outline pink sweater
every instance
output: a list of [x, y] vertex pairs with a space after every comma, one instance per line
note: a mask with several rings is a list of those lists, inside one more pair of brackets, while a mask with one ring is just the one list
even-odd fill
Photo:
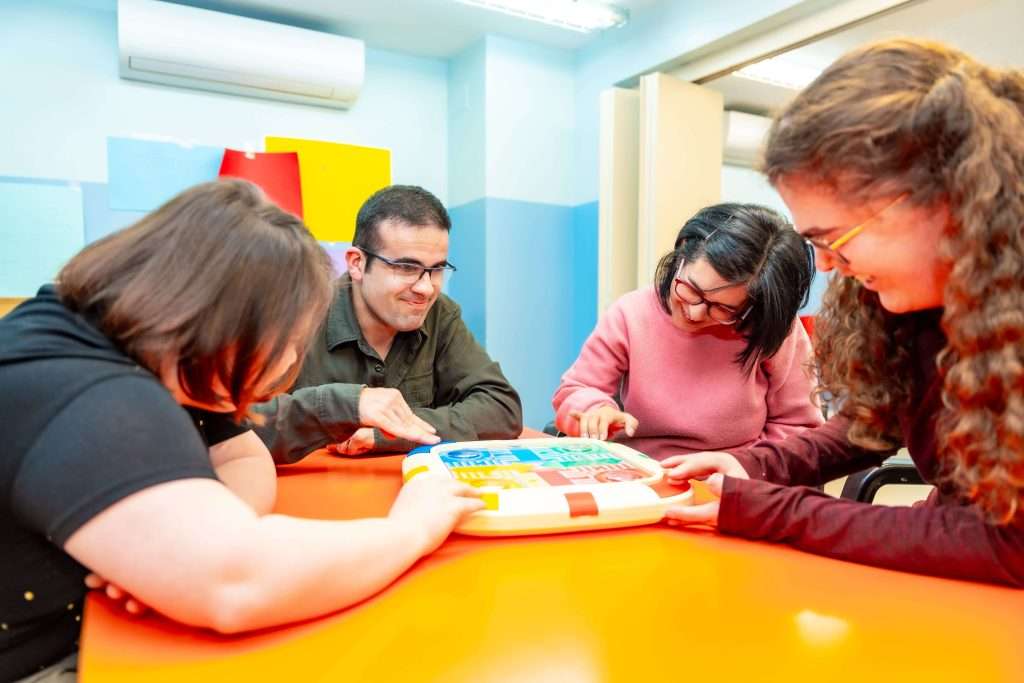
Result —
[[653, 285], [622, 296], [602, 316], [575, 363], [565, 373], [553, 399], [558, 428], [568, 433], [576, 421], [568, 417], [571, 410], [585, 411], [603, 405], [616, 406], [613, 398], [620, 386], [624, 410], [637, 418], [640, 424], [634, 438], [621, 438], [622, 442], [658, 460], [677, 453], [743, 448], [765, 439], [780, 440], [823, 422], [820, 410], [810, 399], [812, 384], [805, 367], [811, 353], [810, 340], [798, 321], [777, 353], [748, 376], [734, 360], [746, 344], [731, 326], [717, 326], [694, 333], [678, 329], [660, 306]]

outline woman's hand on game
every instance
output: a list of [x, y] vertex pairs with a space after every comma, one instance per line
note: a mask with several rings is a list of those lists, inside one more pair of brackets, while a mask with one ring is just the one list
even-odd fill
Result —
[[749, 478], [744, 468], [734, 456], [726, 452], [705, 451], [688, 454], [671, 456], [661, 461], [661, 465], [669, 482], [673, 484], [681, 484], [693, 479], [705, 479], [717, 473], [728, 476], [745, 479]]
[[149, 607], [129, 594], [118, 586], [110, 582], [100, 575], [93, 573], [89, 573], [84, 580], [86, 586], [93, 590], [102, 590], [109, 598], [122, 605], [125, 611], [134, 616], [140, 616], [149, 610]]
[[697, 504], [672, 506], [666, 512], [665, 518], [670, 525], [695, 524], [717, 525], [724, 476], [746, 479], [750, 476], [735, 457], [728, 453], [707, 451], [683, 455], [670, 456], [660, 463], [665, 470], [668, 483], [679, 485], [693, 479], [702, 480], [705, 488], [717, 498], [711, 501]]
[[626, 435], [630, 437], [634, 436], [639, 423], [637, 419], [630, 414], [606, 405], [586, 411], [570, 411], [569, 416], [578, 420], [578, 431], [577, 435], [583, 438], [591, 438], [605, 440], [619, 431], [624, 431]]
[[422, 543], [421, 555], [431, 552], [443, 542], [458, 523], [467, 515], [484, 508], [484, 503], [480, 498], [480, 491], [467, 484], [428, 474], [422, 474], [412, 478], [402, 488], [389, 513], [389, 518], [414, 531], [419, 536]]

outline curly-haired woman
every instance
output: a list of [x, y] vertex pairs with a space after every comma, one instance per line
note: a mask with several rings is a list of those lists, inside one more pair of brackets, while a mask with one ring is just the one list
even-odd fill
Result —
[[[818, 269], [836, 272], [817, 320], [815, 352], [822, 388], [838, 401], [839, 415], [819, 428], [781, 442], [728, 453], [703, 453], [666, 460], [671, 480], [708, 476], [721, 501], [669, 512], [675, 523], [715, 522], [722, 532], [783, 542], [832, 557], [903, 570], [1024, 586], [1024, 76], [1018, 71], [989, 68], [958, 51], [929, 41], [893, 40], [854, 50], [833, 64], [780, 114], [770, 133], [765, 157], [767, 175], [793, 213], [796, 229], [815, 245]], [[878, 463], [900, 446], [906, 446], [923, 477], [937, 486], [926, 502], [910, 508], [893, 508], [836, 500], [803, 485], [813, 485]]]

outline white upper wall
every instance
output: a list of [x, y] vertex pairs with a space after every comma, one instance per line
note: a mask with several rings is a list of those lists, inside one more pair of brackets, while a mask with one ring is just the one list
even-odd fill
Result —
[[450, 61], [448, 84], [448, 152], [449, 196], [451, 206], [463, 205], [486, 195], [485, 161], [486, 155], [486, 99], [486, 43], [483, 39]]
[[266, 135], [308, 138], [387, 148], [391, 150], [394, 182], [420, 184], [446, 202], [448, 197], [447, 61], [368, 49], [365, 86], [353, 109], [344, 111], [127, 81], [119, 78], [115, 11], [76, 0], [49, 0], [45, 2], [0, 3], [0, 25], [4, 26], [4, 38], [0, 43], [0, 87], [5, 94], [0, 112], [0, 130], [6, 131], [5, 149], [0, 158], [0, 175], [53, 178], [102, 182], [107, 180], [106, 136], [139, 136], [261, 150]]
[[593, 201], [597, 198], [598, 181], [599, 99], [601, 91], [617, 83], [666, 64], [705, 45], [809, 0], [730, 0], [726, 2], [678, 1], [663, 2], [635, 16], [625, 27], [605, 32], [601, 37], [580, 51], [576, 76], [576, 117], [574, 133], [573, 205]]
[[627, 26], [603, 33], [577, 52], [490, 36], [449, 62], [374, 49], [368, 49], [366, 86], [354, 108], [342, 111], [125, 81], [117, 77], [116, 17], [114, 0], [49, 0], [45, 2], [0, 3], [0, 20], [6, 31], [0, 46], [0, 85], [8, 95], [0, 112], [0, 122], [11, 135], [0, 161], [0, 174], [98, 181], [106, 180], [106, 136], [136, 135], [215, 145], [260, 149], [266, 134], [340, 141], [392, 149], [394, 181], [421, 184], [453, 206], [485, 196], [576, 206], [597, 199], [598, 97], [603, 89], [795, 5], [802, 0], [743, 0], [714, 4], [666, 0], [660, 3], [641, 3]]
[[573, 164], [573, 130], [575, 113], [573, 52], [553, 48], [547, 48], [489, 35], [486, 40], [486, 196], [491, 197], [564, 205], [571, 204]]

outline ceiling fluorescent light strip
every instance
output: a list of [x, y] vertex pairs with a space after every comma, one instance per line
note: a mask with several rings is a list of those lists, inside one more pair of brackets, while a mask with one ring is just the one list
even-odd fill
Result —
[[455, 0], [463, 4], [493, 10], [509, 15], [532, 20], [580, 32], [589, 32], [621, 26], [628, 20], [628, 11], [611, 5], [583, 0]]
[[778, 57], [772, 57], [748, 65], [733, 73], [738, 76], [795, 90], [801, 90], [811, 83], [822, 71], [816, 68], [783, 60]]

